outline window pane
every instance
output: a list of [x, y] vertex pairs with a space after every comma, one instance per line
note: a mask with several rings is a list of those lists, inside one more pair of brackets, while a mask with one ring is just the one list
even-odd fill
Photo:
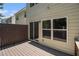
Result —
[[51, 36], [51, 30], [43, 30], [43, 37], [45, 38], [49, 38], [50, 40]]
[[35, 39], [39, 37], [39, 22], [34, 22], [34, 39]]
[[20, 17], [16, 16], [16, 20], [19, 20], [19, 18]]
[[66, 29], [66, 24], [67, 26], [66, 22], [66, 18], [62, 18], [58, 19], [54, 19], [53, 22], [53, 28], [56, 29]]
[[51, 20], [46, 20], [48, 21], [43, 21], [43, 28], [46, 29], [51, 29]]
[[60, 31], [54, 30], [53, 33], [53, 38], [57, 40], [66, 41], [67, 37], [66, 39], [67, 34], [66, 31]]

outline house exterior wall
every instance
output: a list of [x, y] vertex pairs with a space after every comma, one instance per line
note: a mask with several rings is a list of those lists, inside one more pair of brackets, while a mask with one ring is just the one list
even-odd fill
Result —
[[40, 24], [40, 28], [41, 26], [39, 33], [40, 31], [40, 35], [39, 39], [38, 39], [41, 44], [48, 46], [52, 48], [54, 48], [60, 51], [62, 51], [66, 53], [74, 55], [75, 53], [75, 48], [74, 50], [75, 46], [75, 43], [74, 45], [75, 41], [74, 38], [79, 35], [79, 4], [66, 4], [68, 3], [64, 4], [63, 3], [61, 4], [57, 4], [59, 3], [55, 4], [38, 4], [30, 8], [31, 7], [28, 8], [27, 13], [27, 20], [30, 20], [27, 22], [31, 22], [40, 21], [40, 22], [44, 20], [52, 20], [56, 18], [60, 18], [67, 17], [67, 32], [68, 36], [67, 34], [68, 38], [67, 36], [67, 42], [57, 41], [59, 40], [48, 39], [42, 38], [42, 31], [41, 33], [42, 27], [41, 28], [42, 24], [41, 22]]
[[24, 17], [25, 11], [22, 11], [17, 14], [15, 15], [17, 15], [16, 18], [18, 15], [18, 20], [16, 20], [16, 24], [21, 24], [26, 25], [26, 17]]
[[12, 16], [12, 20], [11, 18], [12, 22], [10, 23], [15, 24], [16, 18], [15, 20], [15, 16]]
[[8, 24], [12, 24], [12, 17], [10, 17], [6, 19], [6, 23]]
[[15, 24], [15, 19], [16, 21], [15, 16], [11, 16], [11, 17], [5, 19], [5, 23], [8, 24]]

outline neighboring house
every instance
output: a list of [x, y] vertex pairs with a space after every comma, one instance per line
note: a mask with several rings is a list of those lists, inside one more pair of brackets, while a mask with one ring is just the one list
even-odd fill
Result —
[[12, 22], [10, 23], [15, 24], [16, 24], [15, 21], [16, 23], [15, 15], [11, 17]]
[[6, 18], [2, 19], [1, 20], [1, 24], [6, 24]]
[[19, 18], [16, 23], [19, 24], [27, 24], [28, 26], [29, 33], [28, 36], [29, 34], [29, 39], [34, 41], [38, 41], [39, 43], [55, 49], [69, 54], [74, 55], [75, 53], [75, 40], [76, 36], [79, 36], [79, 4], [77, 4], [73, 3], [75, 4], [70, 3], [72, 4], [65, 3], [67, 4], [62, 3], [62, 4], [57, 3], [56, 5], [56, 3], [50, 4], [52, 3], [48, 4], [44, 4], [40, 3], [41, 4], [29, 4], [29, 7], [27, 9], [27, 18], [26, 22], [22, 20], [25, 20], [26, 16], [24, 19], [24, 14], [25, 14], [24, 12], [20, 13], [17, 13], [19, 17]]
[[2, 23], [2, 19], [0, 17], [0, 23]]
[[6, 19], [6, 23], [9, 24], [15, 24], [15, 20], [16, 22], [15, 17], [16, 16], [10, 16], [10, 17]]
[[11, 21], [12, 17], [10, 17], [6, 19], [6, 23], [9, 24], [11, 24], [12, 20]]
[[25, 26], [26, 22], [26, 8], [23, 8], [23, 9], [16, 13], [15, 15], [16, 19], [15, 17], [16, 20], [15, 23], [18, 24], [24, 24]]

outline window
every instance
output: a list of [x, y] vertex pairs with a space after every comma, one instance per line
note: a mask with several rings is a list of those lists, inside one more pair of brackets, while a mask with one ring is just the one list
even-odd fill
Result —
[[43, 37], [46, 38], [51, 39], [51, 30], [43, 30]]
[[67, 37], [67, 32], [66, 28], [67, 30], [67, 25], [66, 18], [60, 18], [58, 19], [53, 19], [53, 39], [56, 40], [66, 41]]
[[43, 28], [46, 29], [51, 29], [51, 21], [49, 20], [45, 21], [43, 21]]
[[54, 30], [53, 32], [53, 36], [55, 40], [61, 40], [62, 42], [62, 38], [64, 42], [66, 39], [66, 33], [67, 35], [66, 31], [60, 31]]
[[[47, 38], [49, 39], [53, 38], [51, 39], [56, 40], [66, 42], [67, 36], [67, 19], [65, 18], [61, 18], [57, 19], [53, 19], [53, 23], [51, 20], [46, 20], [42, 22], [42, 27], [43, 31], [42, 29], [42, 34], [43, 38]], [[51, 33], [53, 36], [51, 38]], [[51, 27], [51, 25], [52, 25], [52, 26]]]
[[42, 24], [43, 28], [43, 32], [42, 30], [43, 34], [44, 39], [45, 38], [49, 38], [50, 40], [51, 36], [51, 20], [45, 20], [45, 22], [44, 20]]
[[66, 18], [61, 18], [59, 19], [54, 19], [53, 22], [53, 28], [56, 29], [66, 29]]
[[19, 20], [18, 16], [16, 16], [16, 20]]

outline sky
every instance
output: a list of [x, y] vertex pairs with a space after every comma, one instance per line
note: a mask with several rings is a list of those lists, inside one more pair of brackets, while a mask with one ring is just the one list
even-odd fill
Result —
[[14, 14], [23, 8], [26, 7], [26, 3], [4, 3], [3, 8], [3, 10], [0, 10], [0, 14], [1, 13], [7, 17], [10, 16], [14, 15]]

